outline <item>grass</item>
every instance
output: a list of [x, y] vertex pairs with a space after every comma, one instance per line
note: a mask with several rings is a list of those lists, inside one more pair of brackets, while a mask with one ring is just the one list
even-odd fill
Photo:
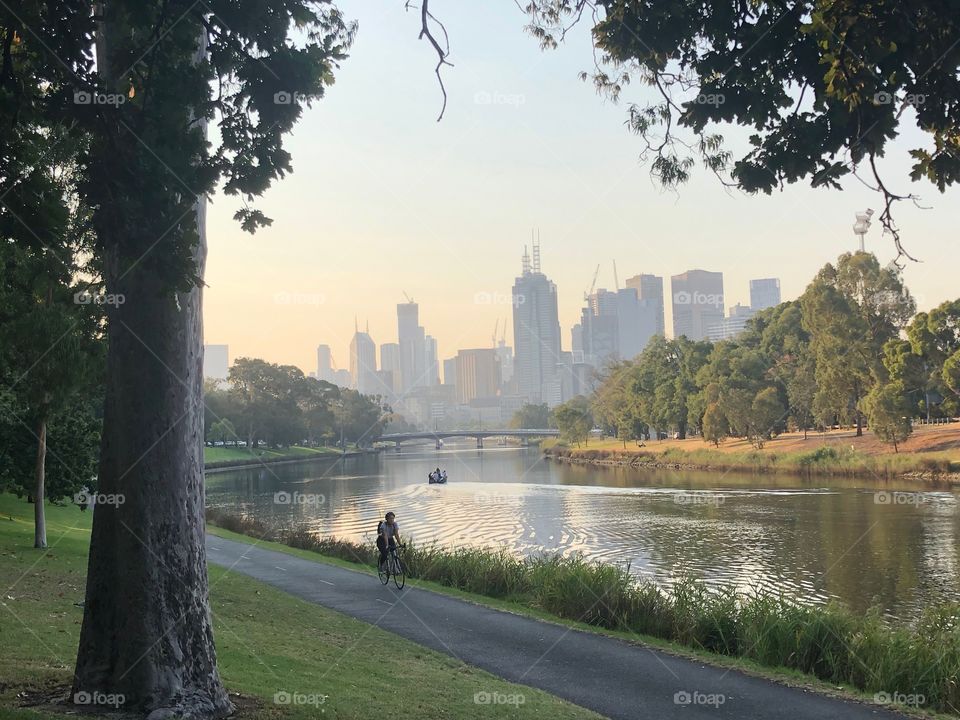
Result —
[[232, 462], [248, 462], [287, 459], [297, 459], [340, 455], [340, 449], [323, 447], [317, 448], [294, 446], [276, 449], [261, 448], [254, 452], [244, 447], [230, 447], [220, 446], [214, 447], [204, 446], [204, 460], [207, 465], [213, 465]]
[[[730, 591], [710, 592], [700, 583], [690, 580], [680, 582], [669, 596], [652, 583], [637, 582], [625, 567], [589, 562], [580, 557], [542, 556], [522, 559], [506, 552], [471, 549], [447, 550], [436, 546], [420, 547], [408, 543], [405, 556], [412, 576], [466, 593], [493, 598], [554, 617], [631, 635], [650, 636], [716, 656], [741, 658], [761, 667], [790, 669], [829, 683], [854, 688], [869, 695], [881, 692], [924, 695], [924, 709], [960, 714], [960, 603], [929, 608], [914, 626], [892, 626], [877, 611], [859, 617], [840, 605], [808, 606], [774, 594], [748, 596]], [[278, 538], [291, 547], [373, 567], [373, 547], [294, 531]], [[211, 521], [258, 538], [266, 529], [260, 524], [211, 512]]]
[[649, 442], [644, 448], [629, 443], [625, 449], [621, 441], [611, 439], [593, 440], [589, 446], [576, 448], [555, 441], [544, 445], [545, 454], [550, 457], [578, 462], [602, 464], [628, 464], [635, 467], [704, 469], [764, 473], [782, 473], [813, 476], [838, 476], [889, 479], [912, 475], [936, 479], [955, 477], [960, 471], [960, 450], [901, 452], [879, 452], [874, 444], [837, 442], [825, 443], [812, 434], [805, 445], [794, 438], [781, 444], [779, 438], [768, 442], [763, 449], [757, 450], [740, 441], [716, 449], [697, 438], [680, 441]]
[[[510, 706], [510, 717], [529, 718], [593, 719], [599, 716], [540, 691], [510, 683], [354, 619], [298, 599], [241, 575], [210, 567], [211, 601], [220, 672], [230, 693], [242, 693], [240, 718], [262, 719], [328, 717], [360, 720], [401, 711], [411, 717], [489, 719], [491, 707], [473, 702], [477, 692], [523, 695], [524, 704]], [[72, 675], [82, 611], [73, 604], [83, 599], [90, 516], [72, 507], [48, 506], [47, 519], [51, 548], [46, 551], [32, 549], [32, 506], [10, 495], [0, 493], [0, 572], [4, 621], [0, 625], [0, 720], [45, 720], [52, 717], [77, 717], [71, 710], [38, 710], [20, 707], [17, 692], [68, 686]], [[317, 705], [278, 705], [273, 702], [278, 691], [324, 699]]]

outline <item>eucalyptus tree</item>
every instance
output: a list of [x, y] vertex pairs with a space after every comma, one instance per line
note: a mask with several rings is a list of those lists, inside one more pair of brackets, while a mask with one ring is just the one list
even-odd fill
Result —
[[[106, 394], [99, 473], [100, 491], [125, 498], [121, 505], [96, 504], [74, 691], [123, 694], [127, 710], [196, 717], [224, 715], [232, 709], [217, 672], [208, 599], [204, 536], [201, 290], [205, 263], [205, 198], [218, 187], [240, 203], [235, 218], [250, 232], [271, 222], [251, 202], [292, 168], [284, 140], [309, 102], [321, 98], [355, 31], [329, 1], [294, 0], [239, 4], [230, 0], [105, 0], [93, 4], [78, 0], [0, 6], [0, 44], [3, 48], [3, 83], [27, 91], [4, 96], [4, 102], [30, 105], [31, 113], [9, 112], [15, 122], [69, 128], [77, 148], [79, 200], [90, 209], [90, 224], [107, 294], [126, 299], [109, 316]], [[217, 123], [217, 142], [207, 141], [206, 126]]]

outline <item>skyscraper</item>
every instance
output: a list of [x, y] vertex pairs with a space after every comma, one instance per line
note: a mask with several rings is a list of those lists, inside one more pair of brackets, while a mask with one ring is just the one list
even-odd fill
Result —
[[763, 279], [753, 279], [749, 281], [750, 293], [750, 306], [753, 311], [758, 311], [781, 304], [781, 299], [780, 280], [777, 278], [765, 278]]
[[229, 349], [228, 345], [211, 344], [213, 345], [204, 345], [203, 374], [204, 378], [224, 382], [227, 380], [229, 371]]
[[650, 311], [653, 315], [655, 326], [654, 334], [665, 336], [664, 301], [663, 278], [650, 274], [640, 274], [626, 280], [626, 287], [635, 289], [641, 302], [646, 304], [650, 307]]
[[421, 387], [429, 384], [425, 373], [426, 369], [426, 343], [424, 330], [419, 323], [419, 308], [415, 302], [397, 304], [398, 330], [398, 342], [400, 354], [400, 388], [402, 393], [408, 393], [416, 387]]
[[440, 384], [439, 370], [438, 347], [436, 339], [430, 335], [425, 335], [425, 348], [424, 352], [425, 362], [425, 372], [424, 385], [429, 386], [434, 386]]
[[642, 351], [651, 337], [657, 333], [658, 306], [652, 300], [639, 300], [637, 288], [629, 287], [615, 291], [599, 290], [587, 297], [587, 305], [583, 308], [580, 323], [575, 329], [575, 340], [582, 351], [574, 354], [575, 362], [585, 362], [598, 369], [603, 367], [611, 358], [632, 359]]
[[362, 394], [383, 394], [377, 377], [376, 346], [369, 334], [356, 329], [350, 344], [350, 374], [355, 388]]
[[698, 270], [691, 270], [683, 274], [671, 277], [674, 337], [686, 336], [689, 340], [702, 340], [707, 338], [709, 328], [720, 324], [724, 319], [723, 273]]
[[384, 343], [380, 345], [380, 369], [386, 371], [392, 371], [399, 375], [400, 369], [400, 349], [398, 343]]
[[335, 379], [333, 370], [331, 349], [328, 345], [322, 344], [317, 347], [317, 368], [316, 375], [317, 379], [328, 382], [333, 383]]
[[557, 288], [541, 271], [539, 245], [534, 243], [532, 263], [526, 248], [523, 256], [521, 276], [517, 277], [513, 286], [514, 370], [518, 393], [532, 403], [554, 403], [559, 393], [556, 388], [560, 384], [556, 369], [560, 361], [560, 328], [558, 318]]
[[500, 387], [500, 374], [499, 361], [496, 349], [492, 348], [460, 350], [456, 358], [456, 373], [457, 381], [456, 386], [458, 402], [465, 405], [475, 400], [497, 397]]

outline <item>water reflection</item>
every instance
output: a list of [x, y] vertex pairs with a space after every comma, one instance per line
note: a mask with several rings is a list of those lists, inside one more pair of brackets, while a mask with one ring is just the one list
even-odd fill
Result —
[[[709, 583], [778, 590], [818, 603], [837, 597], [860, 611], [877, 602], [887, 613], [912, 618], [928, 603], [960, 599], [960, 494], [954, 490], [931, 490], [920, 484], [878, 488], [863, 480], [806, 480], [792, 476], [653, 471], [561, 465], [544, 461], [535, 449], [489, 448], [482, 451], [454, 448], [312, 463], [255, 468], [208, 475], [207, 503], [256, 517], [274, 529], [297, 527], [355, 540], [369, 539], [386, 510], [396, 511], [404, 535], [445, 545], [504, 546], [519, 554], [544, 551], [577, 552], [608, 562], [629, 563], [632, 571], [668, 586], [683, 574], [693, 574]], [[426, 485], [426, 472], [439, 465], [448, 469], [451, 480], [447, 486]], [[313, 497], [317, 502], [275, 502], [278, 491], [300, 499]]]

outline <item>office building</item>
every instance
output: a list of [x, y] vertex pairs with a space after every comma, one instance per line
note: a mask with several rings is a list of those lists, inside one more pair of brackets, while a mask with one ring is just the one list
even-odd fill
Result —
[[423, 387], [428, 385], [426, 372], [427, 368], [426, 355], [427, 344], [424, 330], [419, 323], [419, 308], [415, 302], [397, 304], [398, 330], [398, 342], [400, 357], [400, 388], [402, 393], [407, 393], [418, 387]]
[[707, 338], [713, 342], [732, 339], [736, 337], [743, 332], [749, 319], [755, 314], [755, 310], [751, 307], [738, 304], [730, 308], [729, 316], [720, 322], [708, 328]]
[[436, 339], [429, 335], [425, 335], [425, 348], [424, 352], [425, 362], [425, 380], [424, 384], [428, 386], [440, 385], [439, 369], [438, 348]]
[[456, 373], [457, 381], [456, 386], [458, 404], [465, 405], [477, 400], [494, 398], [498, 396], [500, 389], [500, 374], [499, 359], [495, 348], [474, 349], [460, 350], [456, 357]]
[[691, 340], [702, 340], [708, 338], [708, 330], [713, 326], [722, 324], [724, 317], [723, 273], [698, 270], [691, 270], [680, 275], [672, 276], [671, 281], [674, 338], [685, 336]]
[[766, 278], [762, 279], [753, 279], [749, 281], [750, 293], [750, 307], [756, 312], [768, 308], [778, 306], [781, 302], [781, 297], [780, 280], [777, 278]]
[[329, 346], [322, 344], [317, 347], [317, 369], [316, 376], [318, 380], [333, 383], [335, 379], [332, 361], [332, 354]]
[[642, 351], [652, 336], [657, 333], [658, 305], [653, 301], [640, 299], [636, 288], [625, 288], [614, 292], [601, 289], [588, 296], [586, 304], [582, 311], [580, 324], [574, 327], [572, 337], [575, 343], [573, 356], [574, 362], [584, 362], [601, 369], [609, 362], [619, 359], [632, 359]]
[[395, 372], [399, 377], [400, 369], [400, 348], [398, 343], [383, 343], [380, 347], [380, 370], [389, 371]]
[[654, 335], [665, 336], [665, 321], [664, 316], [665, 312], [664, 299], [663, 278], [650, 274], [640, 274], [626, 280], [626, 288], [631, 288], [636, 290], [640, 301], [649, 306], [654, 318]]
[[456, 357], [443, 359], [443, 384], [454, 386], [456, 385]]
[[559, 392], [554, 389], [559, 385], [556, 368], [560, 358], [560, 329], [558, 317], [557, 288], [541, 271], [539, 245], [535, 243], [533, 247], [533, 259], [525, 250], [522, 262], [522, 274], [515, 279], [513, 290], [514, 372], [518, 394], [535, 404], [543, 403], [556, 404], [555, 399]]
[[229, 372], [229, 345], [212, 344], [204, 346], [203, 373], [204, 379], [216, 380], [222, 383], [227, 381]]
[[361, 332], [355, 328], [355, 332], [350, 344], [350, 374], [353, 380], [353, 386], [362, 394], [378, 394], [380, 390], [376, 375], [377, 371], [376, 352], [376, 346], [368, 332]]

